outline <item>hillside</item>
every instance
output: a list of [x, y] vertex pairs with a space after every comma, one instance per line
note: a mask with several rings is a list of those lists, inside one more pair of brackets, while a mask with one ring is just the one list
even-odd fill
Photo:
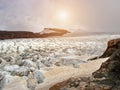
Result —
[[67, 33], [69, 33], [69, 31], [68, 30], [53, 28], [45, 28], [42, 32], [38, 33], [31, 32], [27, 31], [0, 31], [0, 39], [9, 39], [22, 38], [42, 38], [56, 36], [61, 36]]

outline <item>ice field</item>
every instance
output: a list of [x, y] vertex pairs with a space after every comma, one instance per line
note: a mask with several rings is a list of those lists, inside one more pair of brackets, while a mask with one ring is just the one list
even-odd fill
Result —
[[[0, 40], [0, 70], [1, 76], [3, 79], [2, 83], [0, 83], [4, 88], [2, 89], [5, 90], [16, 90], [16, 88], [19, 87], [17, 90], [47, 90], [48, 88], [45, 89], [45, 86], [50, 85], [54, 82], [59, 82], [59, 80], [65, 79], [72, 76], [74, 73], [74, 76], [80, 74], [77, 72], [82, 72], [86, 71], [79, 71], [82, 64], [89, 65], [88, 63], [96, 63], [94, 62], [88, 62], [87, 59], [92, 57], [101, 55], [105, 50], [107, 46], [107, 41], [115, 38], [119, 38], [120, 36], [120, 35], [95, 35], [91, 36], [71, 37], [58, 37], [48, 38], [26, 39]], [[98, 63], [96, 60], [97, 66], [96, 65], [97, 69], [98, 67], [103, 60], [102, 61]], [[60, 76], [65, 78], [61, 79]], [[97, 70], [94, 66], [94, 70]], [[57, 79], [57, 75], [58, 77], [60, 79]]]

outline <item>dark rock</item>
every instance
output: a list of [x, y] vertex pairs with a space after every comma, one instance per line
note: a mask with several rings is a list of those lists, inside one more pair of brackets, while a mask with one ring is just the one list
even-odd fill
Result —
[[21, 38], [29, 38], [32, 37], [30, 38], [35, 37], [35, 34], [33, 32], [21, 31], [0, 31], [0, 39], [8, 39]]
[[103, 55], [100, 56], [100, 58], [103, 58], [111, 56], [117, 49], [120, 49], [120, 38], [116, 39], [115, 39], [108, 41], [108, 45], [107, 43], [108, 46], [106, 50], [103, 54]]
[[[40, 33], [35, 33], [27, 31], [0, 31], [0, 38], [1, 40], [5, 39], [9, 39], [22, 38], [42, 38], [54, 36], [61, 36], [67, 33], [69, 33], [69, 31], [64, 29], [50, 28], [46, 28]], [[45, 32], [47, 33], [42, 33]], [[49, 32], [51, 33], [48, 33]]]
[[93, 75], [96, 79], [97, 78], [102, 78], [103, 77], [115, 79], [119, 79], [120, 81], [120, 49], [119, 49], [114, 52], [114, 53], [106, 62], [102, 63], [101, 68], [100, 66], [100, 70], [99, 68], [95, 73], [94, 71]]
[[[120, 84], [110, 83], [111, 81], [107, 79], [103, 80], [98, 80], [97, 82], [94, 78], [86, 77], [80, 77], [76, 78], [71, 78], [67, 80], [56, 84], [49, 89], [50, 90], [64, 90], [61, 88], [66, 88], [66, 90], [118, 90]], [[116, 88], [117, 88], [117, 89], [113, 89]]]
[[87, 60], [94, 60], [99, 58], [103, 58], [110, 57], [116, 50], [120, 49], [120, 38], [116, 39], [115, 39], [108, 41], [107, 46], [107, 48], [104, 53], [100, 56], [94, 57]]

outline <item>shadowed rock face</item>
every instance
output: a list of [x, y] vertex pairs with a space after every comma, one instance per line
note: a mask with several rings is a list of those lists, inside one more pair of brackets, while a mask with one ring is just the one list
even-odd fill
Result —
[[114, 79], [119, 79], [120, 81], [120, 49], [116, 50], [108, 60], [101, 65], [100, 69], [93, 73], [93, 76], [96, 78], [100, 78], [104, 77]]
[[106, 50], [103, 54], [103, 55], [100, 56], [100, 58], [103, 58], [111, 56], [117, 49], [120, 49], [120, 38], [116, 39], [115, 39], [108, 41], [108, 45], [107, 43], [108, 46]]
[[100, 69], [93, 73], [93, 76], [96, 78], [102, 78], [103, 77], [115, 79], [119, 79], [120, 81], [120, 38], [118, 39], [111, 40], [108, 42], [108, 46], [106, 50], [102, 56], [101, 55], [102, 58], [110, 56], [110, 57], [106, 62], [102, 63], [101, 67], [100, 68]]
[[104, 53], [100, 56], [88, 59], [89, 60], [94, 60], [99, 58], [103, 58], [110, 57], [116, 50], [120, 49], [120, 38], [116, 39], [115, 39], [108, 41], [107, 46], [107, 48]]

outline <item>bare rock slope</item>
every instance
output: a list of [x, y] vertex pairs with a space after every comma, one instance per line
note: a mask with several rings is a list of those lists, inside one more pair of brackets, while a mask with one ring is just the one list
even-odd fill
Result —
[[109, 41], [108, 40], [107, 47], [107, 48], [104, 53], [100, 56], [89, 59], [90, 60], [94, 60], [98, 58], [103, 58], [110, 57], [116, 50], [120, 49], [120, 38], [116, 39], [113, 39]]

